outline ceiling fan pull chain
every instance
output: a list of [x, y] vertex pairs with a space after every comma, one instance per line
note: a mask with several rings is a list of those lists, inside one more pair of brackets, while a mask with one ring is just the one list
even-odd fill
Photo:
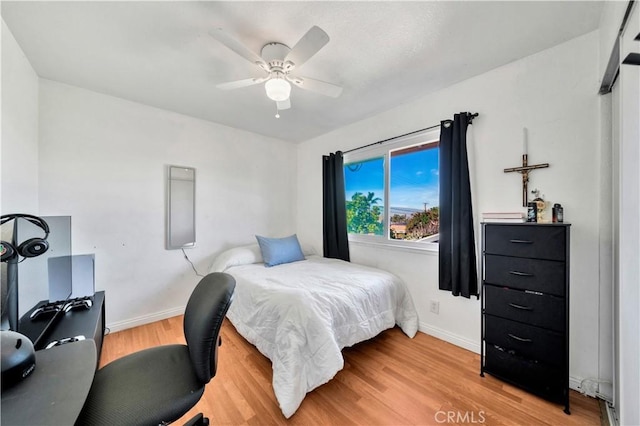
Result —
[[280, 118], [279, 110], [278, 108], [278, 104], [276, 101], [276, 111], [275, 118]]

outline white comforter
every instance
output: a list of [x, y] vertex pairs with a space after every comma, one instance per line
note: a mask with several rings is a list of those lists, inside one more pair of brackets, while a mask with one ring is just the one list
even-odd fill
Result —
[[347, 262], [310, 255], [306, 260], [268, 268], [260, 263], [230, 267], [225, 270], [237, 280], [234, 300], [227, 315], [239, 333], [255, 346], [272, 361], [274, 390], [284, 416], [288, 418], [293, 415], [308, 392], [332, 379], [345, 365], [340, 349], [371, 338], [396, 324], [411, 338], [417, 333], [418, 318], [411, 298], [403, 282], [388, 272]]

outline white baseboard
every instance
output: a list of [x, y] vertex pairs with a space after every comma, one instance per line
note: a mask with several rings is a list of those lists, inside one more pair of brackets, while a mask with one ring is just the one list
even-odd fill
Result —
[[108, 323], [106, 326], [110, 332], [116, 332], [143, 325], [180, 315], [184, 313], [185, 308], [183, 305], [182, 307], [178, 307], [167, 310], [130, 319], [113, 323]]
[[582, 389], [583, 378], [573, 376], [569, 376], [569, 388], [577, 391], [587, 396], [595, 398], [596, 396], [596, 391], [590, 387], [586, 386]]
[[463, 348], [478, 354], [480, 354], [480, 344], [467, 338], [456, 335], [450, 332], [437, 327], [420, 322], [419, 325], [419, 330], [422, 332], [442, 340]]
[[590, 397], [600, 399], [609, 402], [613, 401], [612, 386], [607, 386], [595, 379], [570, 376], [569, 379], [569, 386], [570, 388]]

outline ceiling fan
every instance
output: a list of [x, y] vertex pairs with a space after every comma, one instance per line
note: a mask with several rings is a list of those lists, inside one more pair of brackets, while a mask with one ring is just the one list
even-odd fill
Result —
[[[295, 76], [290, 73], [302, 65], [320, 50], [329, 40], [329, 36], [319, 27], [313, 26], [297, 43], [293, 48], [277, 42], [270, 42], [263, 46], [260, 56], [219, 28], [209, 32], [210, 35], [228, 48], [256, 65], [268, 74], [263, 77], [239, 80], [216, 85], [219, 89], [228, 90], [245, 87], [265, 82], [265, 88], [267, 96], [276, 102], [277, 110], [284, 110], [291, 107], [290, 97], [291, 83], [300, 88], [331, 97], [338, 97], [342, 91], [341, 87], [330, 83], [306, 77]], [[277, 112], [276, 117], [280, 117]]]

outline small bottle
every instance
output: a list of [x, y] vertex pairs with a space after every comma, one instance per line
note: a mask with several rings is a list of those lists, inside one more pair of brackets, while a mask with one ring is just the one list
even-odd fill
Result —
[[535, 202], [528, 202], [527, 207], [528, 205], [527, 214], [527, 222], [537, 222], [537, 203]]
[[554, 204], [552, 211], [553, 213], [553, 222], [556, 223], [563, 223], [563, 207], [558, 203]]
[[540, 223], [544, 222], [544, 216], [546, 204], [544, 200], [543, 196], [538, 195], [533, 201], [536, 203], [536, 222], [540, 222]]

